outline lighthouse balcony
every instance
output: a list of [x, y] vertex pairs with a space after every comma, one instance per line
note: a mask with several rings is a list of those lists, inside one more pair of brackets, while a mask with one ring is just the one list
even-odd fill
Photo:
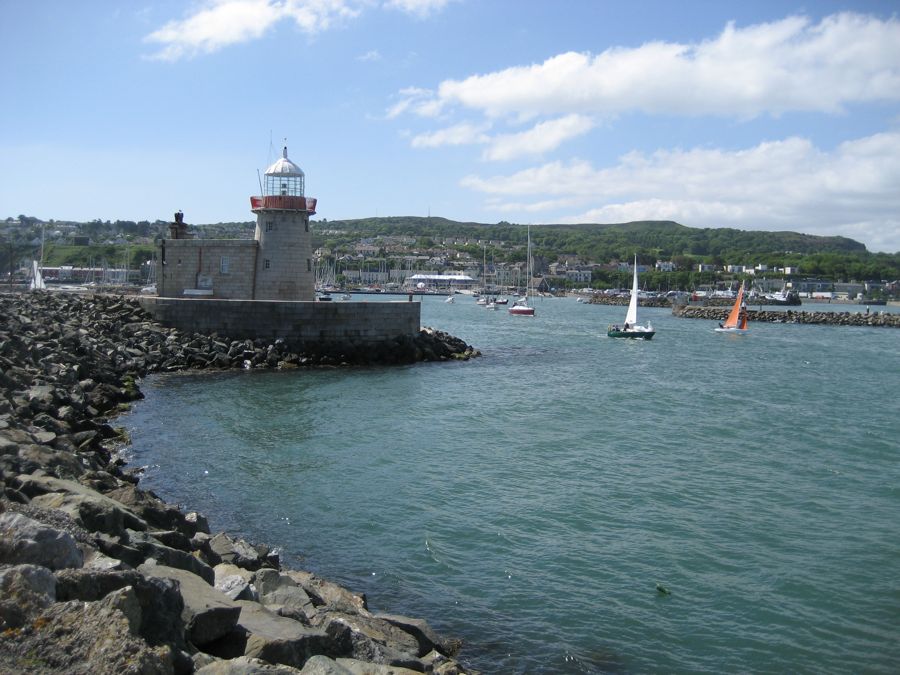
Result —
[[317, 200], [314, 198], [307, 198], [302, 196], [282, 195], [269, 195], [267, 196], [251, 196], [250, 198], [252, 211], [263, 210], [289, 210], [306, 211], [311, 215], [316, 213], [316, 206]]

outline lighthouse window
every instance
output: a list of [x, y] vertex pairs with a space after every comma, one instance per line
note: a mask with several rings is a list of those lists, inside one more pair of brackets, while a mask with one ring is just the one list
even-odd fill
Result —
[[266, 222], [266, 232], [274, 231], [275, 229], [275, 222], [271, 220], [267, 221]]
[[264, 264], [264, 268], [266, 269], [270, 269], [270, 261], [269, 259], [265, 259]]
[[308, 219], [304, 221], [305, 231], [305, 232], [309, 232], [309, 224]]
[[307, 259], [307, 271], [310, 272], [311, 272], [311, 260], [309, 259]]
[[229, 274], [229, 268], [230, 260], [229, 256], [221, 256], [220, 261], [220, 274]]

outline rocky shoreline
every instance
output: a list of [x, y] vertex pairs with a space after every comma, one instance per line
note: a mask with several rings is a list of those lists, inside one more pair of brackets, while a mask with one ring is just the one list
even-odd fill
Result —
[[308, 572], [282, 569], [277, 550], [219, 533], [213, 535], [203, 514], [185, 513], [138, 486], [138, 478], [116, 454], [125, 439], [108, 421], [142, 396], [137, 383], [148, 373], [194, 369], [283, 368], [466, 359], [480, 354], [459, 339], [431, 329], [373, 350], [360, 345], [306, 345], [294, 352], [280, 342], [232, 341], [220, 336], [189, 335], [155, 324], [132, 297], [51, 293], [0, 294], [0, 646], [0, 673], [235, 673], [375, 674], [429, 672], [449, 675], [468, 672], [456, 659], [460, 641], [440, 637], [421, 619], [370, 612], [365, 598]]
[[[900, 314], [885, 313], [841, 312], [813, 312], [790, 310], [748, 310], [750, 322], [761, 322], [847, 326], [891, 327], [900, 329]], [[679, 317], [723, 321], [728, 315], [730, 308], [691, 306], [675, 306], [672, 313]]]

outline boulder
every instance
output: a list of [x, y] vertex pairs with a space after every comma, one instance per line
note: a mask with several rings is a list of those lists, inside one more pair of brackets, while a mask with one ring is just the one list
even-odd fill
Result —
[[219, 533], [210, 539], [208, 544], [213, 563], [229, 563], [250, 570], [258, 570], [266, 564], [265, 559], [261, 557], [256, 549], [251, 545], [243, 540], [234, 540], [224, 533]]
[[19, 513], [5, 512], [0, 514], [0, 563], [18, 564], [29, 563], [43, 566], [53, 570], [71, 567], [80, 567], [83, 563], [83, 554], [73, 537], [66, 532], [55, 529]]
[[103, 598], [101, 602], [102, 606], [120, 611], [125, 617], [128, 623], [129, 632], [133, 635], [139, 635], [142, 622], [142, 614], [140, 604], [136, 592], [132, 586], [127, 586], [110, 593]]
[[227, 563], [221, 563], [214, 568], [215, 579], [214, 586], [233, 600], [258, 600], [258, 593], [253, 583], [254, 573]]
[[38, 470], [44, 470], [60, 478], [72, 479], [76, 478], [85, 472], [87, 468], [80, 458], [73, 453], [65, 450], [55, 449], [46, 445], [32, 444], [23, 444], [19, 448], [17, 453], [20, 473], [32, 473]]
[[74, 481], [32, 474], [17, 477], [18, 489], [32, 499], [32, 503], [43, 507], [58, 509], [68, 514], [90, 531], [98, 531], [116, 535], [123, 534], [125, 528], [143, 531], [148, 529], [147, 523], [116, 501]]
[[308, 623], [316, 614], [316, 609], [310, 597], [302, 587], [288, 575], [271, 569], [262, 569], [256, 573], [254, 584], [258, 592], [260, 601], [270, 609], [282, 615]]
[[238, 626], [246, 632], [246, 643], [244, 655], [261, 659], [268, 662], [282, 664], [299, 668], [303, 666], [307, 659], [316, 654], [333, 654], [341, 650], [339, 635], [337, 641], [327, 632], [321, 629], [308, 627], [296, 621], [282, 617], [255, 602], [238, 601], [242, 611]]
[[188, 538], [196, 533], [195, 525], [187, 521], [184, 514], [175, 507], [166, 503], [149, 492], [140, 489], [132, 485], [125, 485], [107, 493], [107, 496], [124, 505], [150, 525], [155, 528], [166, 530], [177, 530]]
[[339, 664], [335, 661], [323, 655], [315, 655], [306, 661], [300, 675], [351, 675], [351, 671]]
[[423, 670], [423, 666], [418, 662], [419, 644], [415, 637], [398, 628], [388, 621], [367, 615], [326, 612], [316, 616], [316, 623], [332, 634], [342, 625], [350, 630], [352, 648], [351, 657], [368, 662], [407, 667], [415, 666], [419, 670]]
[[140, 673], [144, 675], [171, 675], [174, 671], [172, 651], [168, 646], [149, 647], [142, 639], [130, 635], [128, 621], [121, 611], [97, 602], [60, 602], [49, 606], [31, 621], [29, 630], [0, 632], [0, 653], [4, 654], [3, 671], [14, 673], [68, 674], [107, 673]]
[[367, 602], [365, 596], [356, 594], [334, 583], [323, 579], [312, 573], [304, 571], [286, 570], [284, 573], [304, 589], [315, 606], [322, 606], [351, 614], [355, 613], [368, 615]]
[[[227, 660], [216, 660], [198, 668], [194, 671], [196, 675], [295, 675], [301, 672], [293, 667], [271, 664], [256, 658], [241, 656], [236, 658]], [[339, 675], [336, 671], [335, 675]]]
[[114, 501], [99, 495], [94, 495], [63, 493], [50, 493], [32, 497], [32, 504], [45, 508], [57, 509], [69, 515], [88, 530], [105, 533], [116, 536], [124, 534], [127, 527], [131, 529], [146, 528], [145, 524], [136, 517]]
[[56, 581], [51, 572], [46, 567], [30, 564], [23, 564], [10, 567], [0, 565], [0, 630], [15, 629], [23, 625], [29, 617], [52, 604], [56, 599]]
[[434, 631], [425, 620], [397, 615], [380, 613], [374, 616], [387, 621], [403, 631], [411, 635], [418, 641], [420, 657], [434, 650], [447, 656], [456, 656], [461, 646], [461, 641], [454, 639], [444, 638]]
[[152, 559], [165, 566], [185, 570], [200, 577], [211, 586], [214, 582], [215, 575], [212, 568], [196, 557], [184, 551], [166, 546], [158, 541], [152, 536], [146, 533], [126, 529], [127, 540], [126, 544], [130, 547], [138, 550], [146, 559]]
[[140, 607], [140, 624], [137, 632], [151, 645], [170, 644], [180, 651], [186, 647], [182, 615], [184, 604], [176, 582], [170, 579], [145, 576], [134, 570], [108, 570], [98, 571], [87, 569], [59, 571], [56, 576], [56, 598], [61, 601], [75, 600], [89, 602], [98, 601], [125, 588], [132, 588]]
[[417, 675], [423, 672], [421, 669], [409, 668], [370, 663], [368, 662], [350, 658], [338, 658], [336, 661], [337, 665], [342, 668], [351, 675]]
[[216, 640], [230, 633], [236, 627], [241, 611], [241, 605], [228, 599], [224, 594], [196, 575], [186, 571], [153, 563], [149, 561], [139, 567], [138, 571], [147, 576], [174, 580], [179, 584], [179, 591], [184, 604], [182, 619], [186, 628], [189, 641], [199, 647]]

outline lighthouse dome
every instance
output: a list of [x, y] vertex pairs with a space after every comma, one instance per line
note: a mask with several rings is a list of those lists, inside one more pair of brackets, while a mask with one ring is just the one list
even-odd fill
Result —
[[304, 176], [302, 169], [289, 159], [287, 155], [286, 145], [283, 149], [283, 156], [266, 169], [265, 175], [270, 176]]
[[305, 189], [305, 174], [300, 168], [288, 158], [286, 145], [283, 149], [283, 155], [265, 171], [265, 181], [264, 196], [280, 196], [303, 197]]

